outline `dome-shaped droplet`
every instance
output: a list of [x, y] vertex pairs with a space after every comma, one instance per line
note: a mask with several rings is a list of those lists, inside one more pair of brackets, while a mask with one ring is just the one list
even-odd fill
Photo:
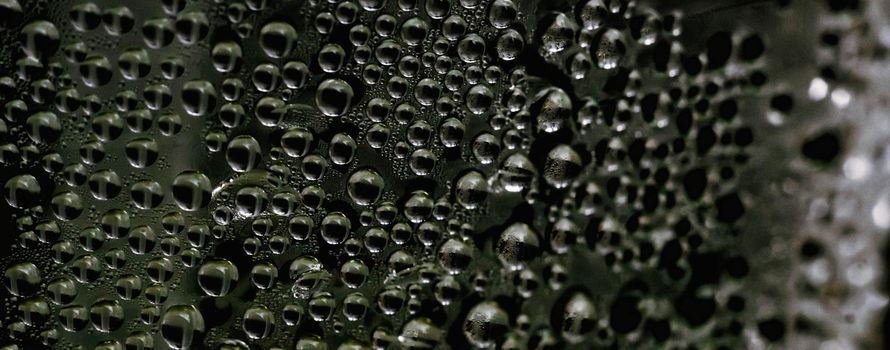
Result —
[[212, 260], [204, 263], [198, 270], [197, 275], [198, 283], [204, 292], [208, 295], [216, 297], [221, 297], [227, 295], [235, 286], [239, 279], [238, 269], [229, 260]]
[[464, 333], [468, 340], [474, 345], [481, 348], [491, 348], [495, 346], [497, 341], [501, 339], [507, 332], [510, 328], [508, 315], [496, 302], [490, 301], [484, 301], [471, 308], [464, 321], [463, 326]]
[[259, 36], [260, 45], [268, 57], [279, 58], [288, 56], [293, 48], [297, 37], [297, 33], [291, 25], [283, 22], [270, 22], [261, 28]]
[[318, 87], [315, 98], [316, 104], [319, 109], [324, 115], [332, 117], [336, 116], [340, 116], [348, 112], [351, 107], [354, 94], [352, 87], [343, 80], [334, 78], [323, 81]]
[[204, 207], [209, 203], [211, 195], [211, 186], [209, 178], [205, 175], [196, 171], [186, 171], [177, 175], [174, 179], [171, 187], [171, 191], [174, 199], [180, 208], [187, 211], [192, 211], [200, 209]]
[[382, 194], [384, 186], [384, 180], [374, 169], [363, 169], [353, 173], [349, 178], [347, 182], [347, 190], [350, 197], [354, 202], [360, 205], [369, 205], [373, 204], [379, 199]]
[[531, 227], [524, 223], [514, 223], [505, 229], [502, 233], [497, 243], [496, 250], [497, 256], [505, 266], [511, 269], [516, 270], [522, 267], [539, 253], [540, 245], [538, 234]]
[[459, 178], [455, 185], [455, 200], [467, 209], [474, 209], [484, 202], [488, 195], [489, 191], [489, 186], [487, 180], [483, 174], [474, 170], [468, 172]]

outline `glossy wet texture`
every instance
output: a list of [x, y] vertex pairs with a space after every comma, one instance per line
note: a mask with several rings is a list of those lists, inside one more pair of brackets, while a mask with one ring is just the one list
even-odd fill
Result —
[[0, 210], [6, 233], [0, 247], [1, 349], [626, 349], [875, 349], [884, 345], [886, 231], [890, 228], [887, 93], [890, 74], [890, 6], [878, 1], [379, 0], [272, 0], [46, 1], [0, 0], [0, 182], [5, 200]]

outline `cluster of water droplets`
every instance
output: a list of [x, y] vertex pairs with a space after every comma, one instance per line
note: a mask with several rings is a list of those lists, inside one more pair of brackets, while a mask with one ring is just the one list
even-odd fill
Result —
[[[753, 134], [744, 106], [762, 104], [760, 89], [769, 78], [758, 68], [765, 46], [758, 34], [719, 32], [685, 49], [680, 12], [660, 13], [635, 1], [591, 0], [573, 4], [510, 0], [311, 0], [303, 2], [261, 0], [125, 2], [91, 0], [51, 3], [0, 0], [4, 76], [0, 77], [0, 160], [8, 225], [0, 266], [5, 270], [1, 335], [10, 349], [40, 347], [113, 349], [194, 348], [245, 349], [485, 348], [530, 349], [687, 346], [705, 341], [717, 348], [741, 343], [748, 332], [771, 333], [774, 320], [744, 313], [747, 260], [732, 250], [747, 200], [739, 191], [737, 171], [747, 165]], [[778, 96], [771, 100], [770, 114], [781, 118], [789, 102]]]

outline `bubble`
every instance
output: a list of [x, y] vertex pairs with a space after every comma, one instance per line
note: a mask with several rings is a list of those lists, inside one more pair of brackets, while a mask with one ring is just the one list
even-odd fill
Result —
[[183, 123], [179, 114], [171, 113], [166, 113], [161, 115], [158, 119], [158, 126], [162, 135], [167, 136], [172, 136], [177, 134], [181, 131]]
[[225, 133], [217, 130], [209, 131], [205, 137], [205, 144], [207, 145], [207, 149], [211, 152], [218, 152], [222, 150], [228, 143], [228, 139]]
[[465, 125], [458, 118], [447, 118], [442, 124], [439, 129], [439, 140], [442, 145], [449, 148], [459, 147], [462, 143], [463, 138], [466, 131]]
[[397, 20], [394, 16], [387, 14], [381, 14], [375, 19], [374, 26], [375, 32], [379, 35], [383, 37], [388, 37], [392, 35], [396, 30], [397, 24], [396, 26]]
[[[52, 302], [58, 305], [67, 305], [74, 301], [77, 295], [77, 287], [74, 280], [67, 277], [61, 277], [54, 279], [47, 284], [46, 290]], [[62, 313], [60, 309], [60, 316]]]
[[226, 151], [226, 159], [231, 169], [237, 172], [247, 172], [256, 168], [261, 162], [263, 153], [257, 140], [251, 136], [245, 135], [241, 135], [232, 140], [228, 145]]
[[380, 64], [386, 66], [390, 66], [396, 64], [400, 57], [402, 51], [402, 47], [394, 40], [388, 39], [383, 41], [375, 48], [374, 52], [374, 56]]
[[37, 292], [41, 281], [40, 271], [34, 263], [24, 262], [12, 266], [7, 269], [4, 274], [7, 289], [15, 296], [27, 296]]
[[[250, 277], [251, 281], [256, 288], [263, 289], [268, 289], [273, 288], [278, 277], [278, 269], [271, 262], [267, 262], [263, 263], [259, 263], [252, 268]], [[270, 241], [270, 245], [274, 242], [278, 241], [276, 238], [288, 239], [286, 237], [280, 236], [274, 236]]]
[[583, 4], [580, 10], [580, 15], [579, 15], [581, 23], [585, 29], [598, 29], [609, 14], [608, 6], [605, 4], [610, 1], [598, 0], [589, 0]]
[[275, 324], [275, 316], [269, 309], [261, 305], [256, 305], [245, 310], [242, 320], [242, 328], [248, 337], [255, 340], [267, 338], [274, 332]]
[[504, 266], [513, 270], [519, 270], [539, 253], [540, 245], [538, 235], [531, 227], [524, 223], [518, 222], [507, 227], [501, 234], [496, 247], [497, 256]]
[[337, 303], [329, 292], [316, 292], [311, 298], [308, 304], [308, 310], [311, 317], [318, 322], [329, 320], [332, 316]]
[[163, 304], [168, 299], [169, 295], [169, 290], [166, 286], [162, 284], [157, 283], [153, 285], [146, 288], [144, 293], [146, 298], [150, 303], [155, 304]]
[[422, 147], [427, 146], [431, 137], [433, 133], [432, 126], [424, 120], [418, 120], [408, 127], [406, 131], [406, 138], [409, 144], [416, 147]]
[[466, 108], [472, 113], [478, 115], [488, 112], [494, 101], [494, 95], [488, 86], [480, 84], [470, 88], [466, 95]]
[[439, 264], [450, 274], [459, 274], [466, 271], [472, 262], [474, 255], [473, 248], [470, 246], [456, 239], [449, 239], [439, 247], [439, 251], [437, 256]]
[[137, 276], [132, 274], [128, 274], [122, 276], [116, 280], [115, 284], [115, 289], [120, 297], [125, 300], [131, 300], [137, 297], [141, 294], [142, 290], [142, 280]]
[[499, 58], [505, 61], [511, 61], [517, 59], [524, 49], [525, 43], [524, 39], [520, 33], [513, 29], [506, 29], [498, 38], [495, 45], [495, 49]]
[[584, 79], [593, 66], [592, 60], [589, 54], [582, 51], [583, 52], [578, 52], [571, 56], [570, 60], [568, 64], [571, 76], [575, 79]]
[[416, 46], [422, 43], [425, 39], [429, 30], [429, 24], [419, 17], [413, 17], [403, 22], [400, 31], [402, 41], [411, 46]]
[[366, 139], [368, 143], [372, 148], [376, 149], [380, 149], [384, 147], [389, 139], [391, 132], [389, 128], [379, 123], [375, 123], [368, 131], [366, 135]]
[[[344, 298], [343, 305], [343, 313], [347, 320], [352, 321], [358, 321], [364, 317], [370, 307], [370, 303], [364, 295], [360, 293], [351, 293]], [[362, 348], [358, 343], [356, 348]], [[340, 348], [344, 348], [342, 344]]]
[[318, 65], [325, 73], [334, 73], [340, 71], [346, 59], [346, 54], [344, 50], [340, 45], [334, 44], [327, 44], [320, 49], [317, 58]]
[[416, 235], [419, 242], [425, 246], [430, 247], [437, 244], [442, 235], [442, 231], [441, 227], [437, 223], [428, 221], [423, 223], [417, 228]]
[[210, 23], [204, 11], [186, 11], [178, 15], [175, 22], [176, 36], [179, 41], [185, 45], [194, 45], [201, 41], [210, 31]]
[[212, 260], [202, 264], [197, 273], [197, 281], [204, 293], [210, 296], [219, 297], [225, 296], [234, 288], [238, 281], [239, 277], [238, 269], [229, 260]]
[[153, 49], [158, 49], [171, 44], [175, 37], [175, 33], [174, 20], [167, 18], [153, 18], [145, 21], [142, 26], [141, 33], [146, 46]]
[[415, 150], [410, 156], [409, 161], [409, 167], [415, 175], [422, 176], [430, 175], [438, 162], [438, 158], [431, 150], [424, 148]]
[[248, 8], [254, 11], [260, 11], [266, 9], [267, 5], [267, 0], [248, 0], [245, 2]]
[[389, 235], [383, 228], [375, 227], [368, 230], [364, 235], [363, 240], [365, 247], [370, 253], [374, 254], [382, 252], [386, 247], [388, 243], [389, 239]]
[[303, 203], [305, 207], [312, 209], [316, 209], [323, 204], [325, 197], [325, 192], [322, 188], [315, 186], [307, 186], [301, 191], [301, 195], [303, 199]]
[[180, 96], [182, 100], [183, 109], [190, 115], [198, 117], [207, 115], [216, 108], [218, 98], [216, 90], [212, 84], [205, 80], [193, 80], [183, 84]]
[[487, 199], [489, 191], [489, 186], [487, 180], [483, 174], [478, 171], [471, 170], [460, 177], [456, 182], [454, 191], [454, 195], [457, 202], [467, 209], [475, 209]]
[[59, 112], [65, 113], [69, 113], [74, 112], [80, 109], [82, 104], [82, 101], [77, 90], [73, 88], [69, 88], [61, 90], [55, 97], [54, 100], [54, 105]]
[[299, 325], [303, 318], [305, 311], [301, 306], [294, 304], [288, 304], [283, 307], [282, 313], [282, 317], [284, 321], [286, 326], [294, 326]]
[[240, 69], [243, 62], [243, 54], [241, 46], [237, 43], [233, 41], [223, 41], [214, 45], [213, 49], [211, 51], [211, 58], [214, 67], [218, 72], [227, 73], [238, 71]]
[[249, 186], [251, 187], [245, 187], [239, 190], [238, 191], [235, 196], [235, 201], [238, 214], [242, 216], [252, 217], [260, 215], [264, 211], [268, 201], [268, 195], [264, 190], [258, 187]]
[[558, 13], [550, 19], [550, 23], [542, 32], [541, 40], [542, 44], [542, 48], [547, 53], [552, 54], [564, 51], [572, 45], [578, 29], [576, 24], [569, 17], [562, 13]]
[[553, 226], [550, 233], [550, 246], [553, 251], [559, 254], [564, 254], [568, 252], [578, 239], [580, 234], [580, 229], [574, 221], [567, 218], [560, 218]]
[[121, 74], [125, 79], [131, 80], [135, 80], [143, 78], [148, 75], [151, 69], [151, 63], [147, 50], [140, 48], [130, 48], [121, 53], [118, 59], [118, 67]]
[[6, 28], [10, 28], [20, 23], [23, 14], [23, 10], [21, 6], [17, 0], [4, 0], [0, 2], [0, 18], [3, 18], [0, 21], [0, 27]]
[[[332, 276], [328, 271], [324, 270], [322, 265], [313, 257], [304, 256], [295, 260], [290, 267], [290, 274], [295, 281], [292, 289], [295, 297], [303, 299], [309, 296], [313, 292], [321, 289], [330, 282]], [[316, 309], [316, 314], [312, 315], [314, 319], [318, 314]], [[326, 298], [323, 302], [333, 301]], [[325, 311], [333, 312], [330, 309]], [[314, 313], [310, 310], [310, 314]]]
[[94, 328], [99, 331], [107, 333], [117, 329], [124, 323], [124, 310], [118, 301], [110, 300], [101, 300], [94, 303], [89, 309], [89, 318]]
[[247, 115], [242, 105], [238, 104], [228, 103], [221, 106], [218, 116], [221, 124], [225, 127], [230, 129], [238, 127], [244, 124], [247, 119]]
[[170, 80], [176, 79], [182, 76], [185, 72], [185, 65], [183, 61], [179, 58], [175, 57], [170, 57], [160, 62], [161, 74], [165, 79]]
[[130, 90], [124, 90], [117, 93], [114, 97], [114, 101], [116, 109], [120, 112], [126, 112], [135, 109], [138, 105], [140, 101], [139, 97], [134, 91]]
[[[20, 40], [22, 48], [28, 57], [39, 59], [43, 59], [53, 55], [58, 49], [60, 45], [60, 34], [56, 26], [51, 22], [43, 20], [37, 20], [29, 23], [21, 29]], [[3, 8], [11, 9], [15, 12], [21, 12], [21, 7], [15, 3], [10, 6], [6, 6]]]
[[407, 94], [410, 87], [408, 80], [401, 77], [396, 76], [389, 79], [386, 84], [386, 89], [390, 97], [395, 99], [399, 99], [403, 97]]
[[28, 117], [25, 122], [28, 135], [33, 142], [40, 144], [52, 143], [60, 138], [62, 131], [62, 126], [57, 116], [51, 112], [38, 112]]
[[518, 15], [518, 10], [516, 4], [511, 0], [494, 0], [491, 4], [488, 11], [488, 21], [494, 28], [503, 29], [509, 27], [516, 19]]
[[58, 315], [59, 323], [65, 330], [73, 332], [82, 330], [87, 326], [89, 317], [87, 309], [81, 305], [71, 305], [62, 308], [59, 310]]
[[106, 32], [114, 36], [119, 36], [128, 32], [131, 30], [135, 23], [135, 17], [131, 10], [125, 6], [118, 6], [116, 7], [107, 8], [102, 14], [102, 22]]
[[24, 174], [20, 175], [17, 175], [7, 180], [4, 186], [6, 202], [13, 207], [21, 209], [26, 207], [35, 203], [35, 199], [41, 195], [42, 188], [36, 178], [29, 174]]
[[335, 24], [335, 19], [332, 13], [328, 12], [322, 12], [317, 15], [314, 22], [315, 26], [317, 32], [321, 34], [327, 34], [331, 32]]
[[355, 22], [359, 14], [359, 10], [357, 6], [352, 2], [341, 2], [337, 7], [335, 11], [335, 15], [337, 19], [340, 24], [351, 24]]
[[296, 211], [301, 201], [300, 194], [288, 191], [285, 191], [274, 194], [271, 200], [272, 210], [275, 214], [282, 216], [287, 216]]
[[122, 188], [122, 182], [117, 173], [109, 169], [102, 169], [93, 173], [89, 178], [87, 182], [91, 192], [96, 199], [105, 200], [116, 197], [120, 192]]
[[365, 67], [362, 76], [365, 83], [369, 85], [375, 85], [379, 83], [383, 75], [383, 68], [375, 64], [370, 64]]
[[443, 339], [444, 335], [442, 330], [433, 324], [431, 320], [427, 318], [413, 318], [404, 325], [398, 339], [402, 346], [410, 348], [436, 348]]
[[579, 343], [585, 340], [589, 333], [596, 329], [596, 323], [597, 321], [594, 304], [586, 294], [579, 292], [575, 292], [569, 299], [563, 312], [563, 320], [562, 335], [572, 343]]
[[69, 221], [78, 218], [83, 210], [83, 202], [80, 196], [70, 191], [65, 191], [54, 196], [51, 200], [51, 206], [56, 217], [62, 220]]
[[142, 348], [143, 349], [152, 348], [154, 345], [154, 340], [153, 335], [149, 333], [144, 331], [136, 331], [129, 334], [125, 340], [126, 347], [132, 347], [138, 349]]
[[320, 84], [316, 93], [315, 102], [321, 113], [327, 116], [332, 117], [344, 115], [351, 108], [354, 95], [352, 87], [347, 83], [340, 79], [327, 79]]
[[167, 309], [159, 321], [161, 335], [167, 344], [174, 349], [186, 349], [192, 347], [192, 345], [200, 343], [206, 330], [206, 327], [203, 316], [194, 306], [188, 305], [174, 305]]
[[323, 240], [328, 244], [334, 245], [341, 244], [349, 237], [352, 227], [351, 221], [342, 213], [338, 212], [332, 212], [324, 217], [320, 226], [320, 233]]
[[400, 58], [397, 65], [398, 71], [402, 76], [407, 77], [413, 77], [419, 74], [421, 69], [421, 63], [415, 56], [407, 55]]
[[407, 201], [404, 206], [404, 212], [406, 217], [413, 223], [419, 223], [430, 216], [432, 213], [434, 202], [428, 193], [424, 191], [414, 191]]
[[159, 283], [167, 282], [173, 277], [174, 269], [172, 262], [166, 258], [157, 257], [149, 261], [146, 265], [146, 270], [150, 279], [154, 282]]
[[291, 25], [283, 22], [270, 22], [262, 27], [260, 31], [259, 38], [260, 45], [267, 56], [274, 58], [280, 58], [288, 56], [292, 50], [298, 37], [297, 33]]
[[[10, 248], [4, 261], [8, 340], [0, 345], [75, 348], [363, 349], [460, 347], [517, 349], [627, 347], [683, 343], [691, 328], [711, 329], [706, 338], [730, 348], [748, 332], [774, 343], [773, 323], [743, 315], [736, 295], [687, 287], [706, 251], [716, 256], [739, 228], [726, 217], [738, 219], [740, 165], [762, 152], [751, 140], [748, 113], [766, 102], [790, 119], [794, 83], [784, 92], [766, 88], [764, 72], [771, 57], [760, 35], [728, 28], [708, 39], [680, 35], [683, 9], [665, 14], [643, 2], [587, 0], [569, 6], [519, 3], [514, 0], [393, 0], [309, 1], [303, 4], [262, 0], [225, 1], [163, 0], [143, 7], [90, 1], [24, 3], [19, 0], [0, 0], [0, 25], [7, 29], [8, 69], [0, 78], [0, 162], [8, 168], [4, 182]], [[864, 90], [843, 86], [844, 66], [822, 68], [827, 90], [860, 102]], [[837, 55], [830, 48], [857, 44], [842, 27], [818, 33], [828, 63]], [[690, 303], [716, 303], [715, 317], [690, 313], [686, 294], [695, 295]], [[747, 268], [735, 257], [724, 264], [733, 281]], [[803, 243], [801, 262], [818, 262], [809, 243]], [[781, 187], [805, 197], [807, 181]], [[694, 179], [705, 176], [708, 184], [696, 198]], [[602, 283], [609, 273], [623, 276], [618, 283]], [[732, 313], [726, 321], [716, 316], [724, 307]], [[777, 74], [770, 82], [781, 85], [787, 79]], [[679, 316], [664, 316], [665, 305]]]
[[471, 308], [463, 324], [463, 328], [464, 334], [471, 343], [476, 346], [482, 348], [491, 348], [495, 346], [497, 340], [501, 339], [507, 332], [510, 327], [508, 316], [506, 312], [495, 302], [491, 301], [486, 301], [478, 304]]
[[457, 47], [457, 54], [463, 62], [470, 63], [474, 63], [479, 61], [485, 53], [486, 47], [484, 39], [480, 36], [476, 34], [468, 34], [459, 41]]
[[282, 76], [286, 86], [291, 89], [302, 89], [306, 84], [310, 74], [308, 66], [304, 63], [299, 61], [290, 61], [284, 65], [282, 69]]
[[334, 164], [343, 165], [350, 163], [354, 158], [357, 147], [355, 140], [350, 136], [344, 133], [339, 133], [334, 135], [330, 142], [329, 151], [329, 157]]
[[284, 101], [279, 98], [271, 96], [267, 96], [260, 99], [257, 103], [255, 109], [255, 115], [262, 125], [267, 126], [274, 126], [280, 123], [283, 113], [280, 113], [285, 106]]
[[359, 5], [365, 10], [371, 12], [377, 11], [383, 8], [386, 4], [386, 0], [358, 0]]
[[206, 207], [210, 200], [211, 194], [211, 187], [210, 180], [201, 172], [191, 170], [179, 173], [174, 179], [172, 183], [171, 190], [174, 199], [178, 207], [183, 210], [190, 211], [194, 211]]
[[414, 96], [418, 103], [424, 106], [431, 106], [438, 98], [442, 89], [438, 82], [432, 79], [424, 78], [417, 83], [414, 89]]
[[124, 127], [124, 120], [116, 113], [103, 113], [93, 118], [91, 122], [91, 129], [98, 140], [105, 142], [109, 142], [115, 140], [123, 133]]
[[599, 68], [608, 70], [616, 68], [619, 64], [625, 53], [626, 49], [623, 39], [622, 33], [615, 29], [610, 28], [601, 34], [600, 35], [598, 44], [596, 46], [595, 56], [597, 65]]
[[164, 12], [169, 15], [174, 16], [178, 14], [185, 8], [186, 4], [186, 0], [165, 0], [160, 3]]
[[352, 259], [343, 264], [340, 269], [340, 278], [345, 285], [350, 288], [358, 288], [362, 286], [369, 277], [369, 269], [367, 266], [362, 260]]
[[356, 203], [360, 205], [370, 205], [375, 203], [380, 197], [383, 191], [384, 185], [384, 180], [374, 169], [364, 169], [355, 172], [350, 176], [347, 182], [347, 188], [350, 198]]
[[140, 225], [131, 230], [128, 235], [127, 240], [130, 250], [135, 254], [146, 254], [155, 248], [157, 241], [157, 236], [154, 231], [150, 226]]
[[571, 99], [565, 91], [559, 88], [553, 87], [544, 90], [537, 94], [530, 109], [533, 115], [537, 115], [537, 129], [548, 133], [553, 133], [559, 131], [567, 124], [572, 112], [572, 103]]
[[571, 147], [564, 144], [556, 146], [548, 153], [543, 172], [543, 176], [546, 182], [552, 186], [558, 188], [564, 188], [568, 186], [572, 180], [580, 174], [582, 169], [583, 163], [580, 155]]

